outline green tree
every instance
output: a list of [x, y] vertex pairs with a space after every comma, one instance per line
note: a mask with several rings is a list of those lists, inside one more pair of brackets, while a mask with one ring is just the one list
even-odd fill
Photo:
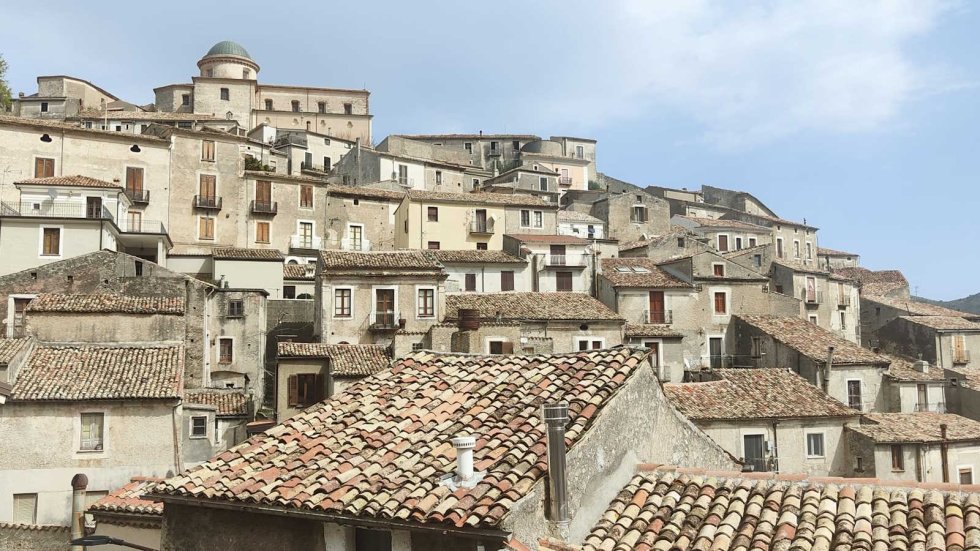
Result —
[[0, 55], [0, 111], [6, 111], [10, 109], [12, 98], [11, 91], [5, 78], [8, 66], [2, 55]]

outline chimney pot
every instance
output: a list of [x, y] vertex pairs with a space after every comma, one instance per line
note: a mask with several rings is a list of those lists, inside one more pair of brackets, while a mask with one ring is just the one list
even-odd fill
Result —
[[456, 473], [458, 481], [462, 483], [472, 480], [474, 475], [473, 464], [473, 450], [476, 444], [475, 437], [466, 435], [458, 435], [451, 440], [452, 445], [456, 449], [457, 457], [457, 466]]
[[560, 525], [566, 525], [569, 519], [568, 508], [565, 436], [565, 427], [568, 421], [568, 402], [544, 403], [541, 409], [546, 428], [547, 440], [548, 479], [549, 498], [548, 511], [548, 519]]

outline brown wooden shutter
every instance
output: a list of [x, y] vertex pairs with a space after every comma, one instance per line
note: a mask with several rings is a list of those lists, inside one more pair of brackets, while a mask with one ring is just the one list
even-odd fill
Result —
[[126, 190], [138, 192], [143, 191], [143, 169], [141, 168], [127, 167], [126, 172]]
[[290, 375], [287, 380], [288, 392], [288, 404], [291, 408], [299, 405], [299, 400], [298, 377], [295, 375]]
[[714, 303], [715, 313], [720, 314], [726, 314], [726, 297], [724, 293], [719, 292], [714, 294]]
[[271, 203], [271, 181], [256, 181], [255, 196], [255, 201], [258, 203], [267, 204]]
[[501, 354], [513, 354], [514, 350], [514, 343], [509, 341], [501, 343]]
[[514, 271], [502, 271], [501, 274], [501, 291], [514, 291]]
[[314, 390], [313, 390], [311, 403], [316, 403], [322, 401], [324, 398], [324, 384], [325, 380], [322, 374], [315, 374], [313, 378], [314, 380]]

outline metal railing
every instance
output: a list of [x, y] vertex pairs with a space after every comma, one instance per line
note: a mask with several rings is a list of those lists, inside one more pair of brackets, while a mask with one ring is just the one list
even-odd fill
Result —
[[318, 236], [311, 236], [295, 235], [295, 234], [290, 237], [290, 247], [296, 249], [321, 249], [321, 238]]
[[734, 365], [734, 356], [730, 355], [707, 355], [701, 357], [701, 367], [714, 368], [732, 368]]
[[392, 330], [398, 327], [399, 320], [397, 312], [390, 310], [386, 311], [378, 311], [372, 312], [370, 327], [371, 330]]
[[0, 208], [0, 214], [7, 216], [42, 217], [53, 218], [74, 218], [108, 220], [114, 220], [113, 216], [105, 206], [101, 205], [92, 206], [80, 203], [52, 201], [29, 202], [9, 203], [4, 202]]
[[945, 402], [939, 401], [941, 402], [923, 403], [915, 403], [915, 412], [927, 412], [946, 413], [946, 406]]
[[271, 214], [275, 215], [277, 212], [277, 202], [269, 202], [252, 200], [251, 203], [251, 212], [258, 214]]
[[851, 297], [848, 295], [838, 295], [838, 306], [845, 307], [849, 307], [851, 304]]
[[567, 176], [562, 176], [558, 178], [558, 183], [561, 185], [571, 185], [572, 181], [572, 178]]
[[148, 190], [139, 190], [127, 189], [123, 191], [130, 200], [132, 204], [147, 204], [149, 201], [149, 195], [150, 195]]
[[971, 354], [969, 350], [954, 350], [953, 355], [953, 364], [963, 364], [970, 363], [971, 359]]
[[327, 173], [331, 169], [323, 165], [319, 165], [314, 163], [308, 163], [305, 161], [301, 161], [301, 170], [309, 170]]
[[222, 197], [218, 196], [207, 196], [195, 195], [193, 199], [193, 206], [196, 208], [216, 210], [220, 210], [222, 207]]
[[142, 220], [136, 221], [130, 220], [126, 220], [125, 226], [122, 231], [125, 233], [135, 233], [158, 234], [167, 234], [167, 231], [163, 222], [155, 220]]
[[471, 220], [469, 227], [469, 232], [476, 234], [494, 234], [494, 219], [488, 219], [486, 220]]
[[801, 299], [807, 304], [820, 304], [824, 303], [823, 296], [823, 292], [821, 291], [808, 292], [804, 289], [801, 294]]
[[669, 324], [673, 323], [672, 314], [672, 310], [664, 310], [656, 311], [644, 310], [643, 315], [646, 324]]
[[353, 251], [371, 251], [371, 241], [364, 239], [356, 240], [348, 238], [343, 238], [341, 241], [341, 249]]
[[545, 263], [548, 266], [571, 267], [585, 267], [587, 264], [587, 255], [582, 254], [568, 255], [554, 255], [550, 254], [546, 256]]

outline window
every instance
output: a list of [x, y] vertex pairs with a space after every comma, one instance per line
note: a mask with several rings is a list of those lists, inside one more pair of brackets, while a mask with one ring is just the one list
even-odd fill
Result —
[[825, 457], [824, 446], [824, 433], [806, 433], [806, 450], [808, 458], [820, 458]]
[[519, 151], [520, 149], [520, 144], [519, 140], [516, 140], [512, 141], [512, 149], [515, 151]]
[[249, 79], [251, 75], [250, 70], [246, 68], [247, 69], [243, 69], [243, 79]]
[[215, 142], [211, 140], [202, 140], [202, 161], [215, 161]]
[[472, 154], [473, 150], [473, 144], [469, 142], [465, 142], [467, 143], [464, 143], [464, 147], [465, 151], [471, 154]]
[[104, 444], [103, 436], [104, 432], [104, 413], [97, 412], [91, 413], [82, 413], [80, 416], [80, 436], [79, 451], [102, 451]]
[[344, 113], [348, 115], [352, 114], [353, 112], [353, 107], [351, 103], [344, 103]]
[[287, 397], [289, 406], [302, 408], [310, 406], [318, 402], [323, 399], [323, 391], [322, 376], [314, 373], [308, 373], [304, 374], [298, 374], [289, 376], [287, 380], [288, 395]]
[[818, 316], [816, 315], [810, 315], [808, 319], [813, 325], [819, 325], [818, 320]]
[[272, 99], [265, 99], [264, 101], [266, 111], [267, 110], [273, 110], [274, 105]]
[[324, 101], [319, 101], [318, 104], [318, 113], [323, 114], [327, 113], [326, 108], [326, 102]]
[[12, 520], [14, 524], [33, 525], [37, 523], [37, 499], [38, 495], [35, 493], [29, 493], [25, 494], [13, 494], [13, 516]]
[[418, 289], [418, 312], [417, 316], [421, 318], [430, 318], [435, 316], [435, 290], [431, 288]]
[[729, 242], [728, 235], [720, 234], [717, 237], [717, 247], [719, 251], [724, 252], [729, 251]]
[[893, 471], [904, 471], [904, 459], [903, 446], [899, 444], [891, 444], [891, 462]]
[[199, 195], [202, 200], [199, 204], [211, 206], [216, 206], [216, 176], [214, 175], [201, 174], [199, 182]]
[[476, 274], [471, 274], [469, 273], [464, 275], [464, 290], [470, 292], [476, 292]]
[[351, 250], [359, 251], [364, 249], [363, 230], [363, 225], [355, 224], [350, 224], [348, 227], [348, 245]]
[[407, 165], [398, 165], [398, 183], [402, 185], [408, 185], [409, 180], [408, 177], [408, 169]]
[[347, 318], [352, 317], [352, 289], [346, 288], [339, 288], [334, 290], [334, 317], [339, 318]]
[[270, 223], [267, 221], [256, 221], [255, 241], [258, 243], [270, 243]]
[[296, 299], [296, 285], [283, 285], [283, 299]]
[[134, 270], [135, 276], [139, 277], [143, 276], [143, 271], [144, 265], [142, 261], [135, 261], [134, 264]]
[[573, 290], [572, 277], [572, 272], [555, 272], [556, 287], [556, 291], [563, 292], [570, 292]]
[[61, 256], [61, 228], [44, 227], [46, 228], [42, 228], [42, 256]]
[[515, 282], [514, 278], [515, 274], [513, 271], [501, 271], [501, 291], [513, 291], [515, 288]]
[[499, 340], [488, 341], [489, 353], [492, 354], [512, 354], [514, 347], [512, 342]]
[[753, 256], [753, 262], [754, 266], [759, 267], [761, 268], [762, 262], [762, 255], [760, 254], [756, 254], [754, 255]]
[[776, 246], [777, 251], [776, 251], [778, 259], [779, 258], [784, 258], [783, 238], [777, 238], [776, 242], [777, 248]]
[[812, 259], [812, 244], [808, 242], [807, 242], [805, 246], [806, 252], [806, 259]]
[[497, 152], [499, 147], [499, 143], [496, 141], [491, 141], [490, 144], [490, 150], [493, 154]]
[[49, 106], [48, 102], [42, 102], [40, 106], [40, 110], [43, 114], [43, 112], [48, 112]]
[[191, 416], [190, 437], [193, 438], [206, 438], [208, 434], [208, 430], [207, 416]]
[[637, 205], [632, 207], [631, 212], [631, 222], [636, 223], [643, 223], [647, 221], [647, 210], [645, 206], [641, 206]]
[[677, 238], [677, 244], [678, 248], [684, 248], [685, 246], [685, 238], [681, 237]]
[[291, 108], [292, 112], [300, 112], [300, 102], [297, 100], [292, 100], [291, 103]]
[[219, 347], [219, 363], [224, 364], [229, 364], [233, 362], [233, 339], [222, 337], [218, 339]]
[[584, 146], [580, 145], [576, 145], [578, 146], [575, 146], [575, 157], [578, 159], [584, 159]]
[[848, 406], [859, 411], [862, 411], [862, 385], [860, 380], [848, 380], [846, 384], [847, 388], [847, 392]]
[[477, 178], [473, 178], [472, 181], [472, 186], [475, 191], [480, 185], [480, 180]]
[[243, 300], [239, 299], [233, 299], [228, 302], [228, 312], [227, 317], [244, 317], [244, 304]]
[[845, 312], [841, 312], [839, 313], [840, 317], [840, 329], [842, 330], [846, 330], [847, 328], [846, 317], [846, 313]]
[[199, 218], [199, 239], [206, 240], [213, 240], [215, 233], [215, 219], [210, 217], [203, 216]]
[[331, 157], [327, 156], [323, 156], [323, 170], [327, 172], [331, 170], [332, 162]]
[[717, 315], [723, 315], [727, 314], [727, 292], [714, 292], [714, 313]]
[[441, 185], [443, 183], [442, 178], [442, 171], [436, 169], [435, 174], [435, 182], [437, 185]]
[[539, 180], [539, 189], [542, 191], [547, 191], [548, 189], [548, 181], [547, 177], [540, 177]]
[[436, 241], [431, 241], [427, 242], [427, 249], [432, 250], [439, 250], [440, 248], [440, 242]]
[[534, 211], [534, 228], [543, 228], [543, 211]]
[[751, 358], [762, 358], [762, 338], [758, 336], [752, 336], [751, 339]]
[[793, 248], [794, 258], [800, 258], [800, 242], [794, 239], [793, 244]]
[[748, 240], [748, 247], [753, 247], [757, 245], [757, 239], [754, 237], [749, 237]]
[[35, 158], [35, 165], [34, 178], [54, 177], [54, 159], [50, 158]]
[[476, 250], [488, 250], [488, 243], [484, 242], [477, 242], [476, 245]]
[[228, 88], [221, 88], [220, 91], [220, 99], [226, 101], [228, 101], [230, 97], [229, 90]]
[[579, 351], [594, 350], [602, 349], [604, 344], [601, 339], [587, 338], [581, 338], [577, 340], [577, 348]]
[[430, 222], [438, 222], [439, 217], [438, 212], [438, 207], [431, 207], [431, 206], [427, 208], [427, 220]]
[[973, 484], [973, 467], [958, 467], [958, 479], [960, 484], [969, 485]]
[[736, 237], [735, 240], [735, 249], [737, 250], [741, 250], [742, 248], [742, 238], [740, 237]]
[[126, 167], [126, 191], [127, 191], [133, 194], [141, 194], [143, 190], [143, 169], [134, 167]]
[[530, 210], [522, 210], [520, 216], [521, 216], [520, 223], [521, 227], [530, 227]]
[[314, 240], [314, 222], [298, 222], [299, 240], [299, 248], [313, 248]]
[[313, 186], [309, 184], [302, 184], [300, 187], [300, 208], [313, 208]]
[[713, 272], [714, 277], [725, 277], [725, 264], [712, 264]]
[[188, 94], [183, 94], [182, 97], [182, 105], [185, 106], [189, 106], [190, 104], [190, 95]]

